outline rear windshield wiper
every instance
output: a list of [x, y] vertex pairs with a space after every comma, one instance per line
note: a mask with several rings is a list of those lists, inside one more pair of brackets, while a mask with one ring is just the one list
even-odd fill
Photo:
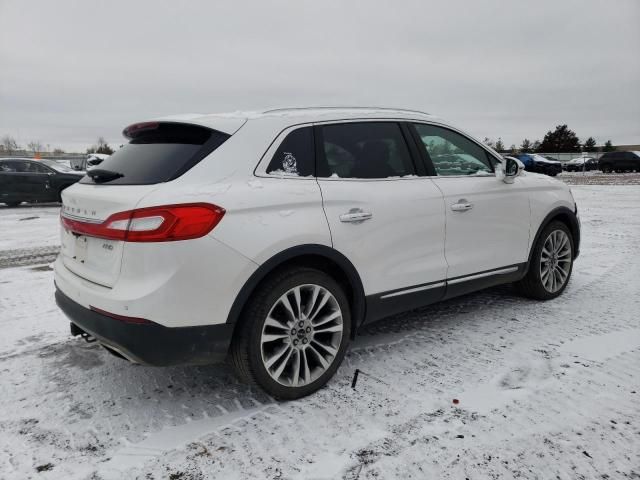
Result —
[[113, 180], [124, 177], [124, 174], [119, 172], [103, 169], [92, 169], [88, 171], [87, 170], [87, 174], [94, 182], [99, 183], [107, 182]]

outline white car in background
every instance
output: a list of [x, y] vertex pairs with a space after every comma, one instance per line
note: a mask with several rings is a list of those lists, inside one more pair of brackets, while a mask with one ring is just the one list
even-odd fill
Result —
[[414, 111], [372, 108], [301, 108], [242, 114], [186, 115], [133, 124], [123, 131], [130, 142], [95, 168], [77, 184], [64, 191], [61, 218], [62, 251], [55, 264], [56, 301], [70, 319], [73, 333], [93, 338], [115, 354], [135, 362], [152, 365], [205, 364], [230, 358], [240, 376], [258, 384], [274, 397], [289, 399], [309, 394], [324, 385], [339, 367], [349, 342], [363, 325], [384, 317], [494, 285], [514, 282], [525, 295], [542, 300], [556, 298], [566, 288], [579, 247], [580, 229], [575, 202], [567, 185], [538, 174], [521, 175], [523, 166], [517, 159], [505, 159], [473, 138], [433, 116]]
[[81, 171], [85, 171], [90, 169], [100, 164], [111, 155], [106, 154], [92, 153], [87, 155], [83, 158], [75, 158], [70, 161], [71, 167], [75, 170]]

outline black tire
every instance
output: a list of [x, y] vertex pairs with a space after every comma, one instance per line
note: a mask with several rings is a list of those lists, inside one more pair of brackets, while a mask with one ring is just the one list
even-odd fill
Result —
[[610, 173], [612, 171], [612, 167], [608, 164], [604, 164], [601, 169], [603, 173]]
[[[528, 271], [525, 277], [515, 284], [520, 293], [529, 298], [540, 300], [549, 300], [557, 297], [563, 293], [570, 280], [573, 266], [574, 242], [571, 232], [565, 224], [559, 221], [553, 221], [544, 228], [539, 236], [532, 253]], [[570, 254], [570, 260], [568, 274], [564, 282], [558, 290], [551, 292], [544, 285], [541, 276], [541, 268], [540, 268], [542, 252], [543, 248], [548, 237], [557, 230], [564, 232], [568, 237], [571, 249]]]
[[14, 208], [20, 205], [23, 202], [4, 202], [8, 207], [13, 208]]
[[[348, 346], [351, 330], [351, 320], [349, 304], [343, 289], [332, 277], [321, 271], [307, 267], [294, 267], [275, 272], [263, 282], [253, 294], [247, 304], [239, 321], [230, 350], [230, 361], [239, 378], [249, 383], [255, 383], [275, 398], [286, 400], [296, 399], [311, 394], [327, 383], [342, 362]], [[332, 294], [340, 308], [342, 321], [342, 335], [338, 349], [328, 368], [314, 380], [301, 386], [289, 386], [281, 384], [272, 377], [264, 363], [261, 347], [262, 332], [267, 317], [280, 298], [292, 289], [304, 285], [318, 285]]]

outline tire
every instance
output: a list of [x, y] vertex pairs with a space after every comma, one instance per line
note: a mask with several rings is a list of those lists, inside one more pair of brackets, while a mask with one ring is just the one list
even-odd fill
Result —
[[[295, 399], [311, 394], [323, 386], [333, 376], [343, 359], [350, 339], [351, 320], [348, 300], [342, 288], [333, 278], [321, 271], [306, 267], [295, 267], [275, 272], [253, 293], [242, 314], [230, 351], [230, 359], [236, 373], [242, 380], [258, 385], [273, 397], [285, 400]], [[318, 318], [325, 321], [318, 324]]]
[[610, 173], [612, 171], [612, 167], [610, 165], [606, 164], [604, 165], [603, 165], [601, 169], [603, 173]]
[[8, 206], [6, 207], [14, 208], [20, 205], [23, 202], [3, 202]]
[[[570, 280], [573, 264], [574, 242], [570, 230], [563, 222], [553, 221], [541, 231], [532, 254], [529, 269], [525, 277], [515, 284], [520, 293], [527, 297], [539, 300], [549, 300], [557, 297], [562, 294]], [[556, 250], [552, 248], [557, 245]], [[566, 244], [563, 242], [566, 237]], [[543, 253], [543, 250], [550, 253]]]

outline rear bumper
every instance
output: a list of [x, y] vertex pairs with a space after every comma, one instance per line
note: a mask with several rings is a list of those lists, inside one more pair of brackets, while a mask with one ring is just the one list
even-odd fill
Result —
[[233, 324], [222, 324], [188, 327], [166, 327], [155, 323], [137, 324], [123, 322], [88, 309], [75, 302], [58, 289], [56, 289], [55, 298], [59, 307], [76, 326], [93, 336], [103, 345], [114, 350], [131, 361], [142, 364], [156, 366], [209, 364], [223, 361], [226, 357], [233, 333]]

